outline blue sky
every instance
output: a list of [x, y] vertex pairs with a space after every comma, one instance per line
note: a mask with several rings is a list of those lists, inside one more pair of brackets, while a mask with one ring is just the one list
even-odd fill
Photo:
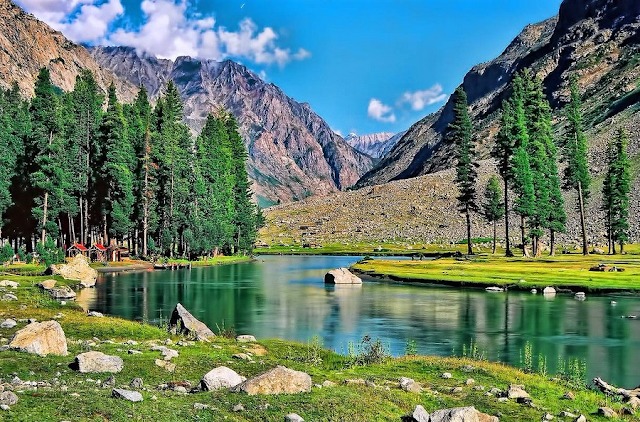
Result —
[[343, 134], [354, 132], [361, 134], [386, 131], [395, 132], [403, 130], [426, 115], [437, 110], [460, 83], [465, 73], [474, 65], [497, 57], [526, 24], [537, 22], [557, 14], [561, 0], [204, 0], [15, 0], [19, 4], [75, 41], [91, 44], [128, 44], [162, 57], [173, 58], [179, 54], [219, 60], [229, 58], [244, 64], [300, 102], [307, 102], [337, 131]]

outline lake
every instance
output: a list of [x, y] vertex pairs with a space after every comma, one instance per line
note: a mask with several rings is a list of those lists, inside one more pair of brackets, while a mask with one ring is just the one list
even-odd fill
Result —
[[588, 295], [586, 301], [579, 301], [568, 295], [558, 295], [551, 299], [525, 292], [488, 293], [481, 289], [459, 289], [444, 287], [406, 285], [368, 280], [361, 286], [324, 286], [323, 276], [330, 269], [349, 266], [360, 258], [345, 256], [259, 256], [255, 262], [188, 270], [101, 274], [94, 289], [82, 290], [77, 299], [85, 308], [123, 317], [157, 323], [166, 322], [177, 302], [181, 303], [195, 316], [216, 332], [218, 327], [234, 327], [238, 334], [252, 334], [259, 338], [278, 338], [308, 342], [317, 335], [325, 346], [340, 353], [347, 353], [350, 342], [356, 344], [366, 335], [382, 341], [393, 355], [404, 355], [408, 342], [414, 342], [419, 354], [448, 356], [468, 353], [472, 343], [486, 359], [521, 366], [525, 358], [525, 348], [531, 349], [534, 367], [542, 357], [550, 374], [569, 361], [586, 362], [587, 380], [597, 375], [608, 381], [628, 388], [640, 385], [640, 369], [636, 354], [640, 349], [640, 320], [622, 318], [627, 315], [640, 315], [640, 298], [632, 295]]

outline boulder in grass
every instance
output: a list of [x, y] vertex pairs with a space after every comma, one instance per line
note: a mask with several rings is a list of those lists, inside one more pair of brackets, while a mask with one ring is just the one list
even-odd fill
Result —
[[0, 287], [8, 287], [14, 289], [18, 288], [20, 284], [14, 281], [7, 280], [3, 280], [1, 281], [0, 282]]
[[72, 367], [82, 373], [103, 373], [107, 372], [112, 373], [117, 373], [123, 370], [123, 361], [120, 357], [107, 355], [103, 353], [95, 351], [92, 351], [83, 353], [76, 356], [74, 363]]
[[112, 396], [115, 398], [126, 400], [133, 402], [139, 402], [143, 401], [143, 397], [139, 392], [116, 388], [112, 390]]
[[283, 366], [278, 366], [270, 370], [253, 378], [247, 380], [235, 387], [232, 391], [240, 392], [244, 392], [250, 395], [292, 394], [294, 394], [311, 391], [312, 383], [311, 377], [306, 373], [290, 369]]
[[56, 280], [52, 279], [47, 279], [49, 280], [45, 280], [40, 283], [38, 283], [38, 287], [42, 288], [41, 289], [49, 291], [50, 290], [54, 288], [57, 282]]
[[413, 411], [410, 414], [406, 415], [401, 418], [402, 422], [430, 422], [430, 416], [423, 406], [417, 405]]
[[41, 323], [33, 322], [17, 332], [16, 333], [9, 344], [9, 348], [43, 356], [51, 354], [64, 356], [68, 355], [66, 338], [63, 329], [57, 321], [46, 321]]
[[431, 413], [430, 416], [429, 422], [499, 422], [498, 418], [478, 411], [474, 406], [470, 406], [468, 407], [464, 407], [448, 409], [437, 410]]
[[67, 280], [79, 281], [82, 288], [83, 287], [94, 287], [95, 285], [98, 274], [96, 269], [90, 267], [88, 259], [82, 255], [78, 254], [67, 263], [59, 265], [51, 265], [47, 271], [47, 273], [61, 276]]
[[171, 316], [169, 323], [169, 329], [176, 333], [195, 336], [196, 339], [200, 341], [206, 341], [216, 335], [203, 323], [197, 319], [191, 314], [178, 302]]
[[352, 273], [346, 268], [340, 268], [329, 271], [324, 278], [324, 282], [328, 284], [362, 284], [362, 280], [358, 277]]
[[201, 381], [201, 388], [205, 391], [211, 391], [224, 388], [233, 388], [245, 381], [247, 379], [241, 376], [231, 369], [223, 366], [214, 369], [205, 374]]
[[76, 295], [76, 293], [68, 286], [63, 286], [59, 288], [53, 288], [49, 290], [48, 291], [52, 297], [52, 298], [61, 300], [62, 299], [75, 299]]

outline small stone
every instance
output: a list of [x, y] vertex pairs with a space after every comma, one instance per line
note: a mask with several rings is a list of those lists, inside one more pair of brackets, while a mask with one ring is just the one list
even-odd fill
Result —
[[3, 295], [2, 298], [3, 301], [16, 301], [18, 300], [17, 296], [16, 296], [13, 294], [8, 293]]
[[496, 400], [500, 403], [504, 403], [509, 401], [510, 400], [506, 397], [501, 397]]
[[555, 288], [548, 286], [549, 287], [545, 287], [544, 291], [543, 289], [543, 294], [546, 295], [555, 295], [556, 293], [556, 292]]
[[601, 407], [597, 409], [597, 414], [606, 418], [611, 418], [618, 417], [617, 413], [612, 409], [608, 407]]
[[127, 352], [128, 354], [135, 355], [142, 354], [142, 352], [137, 350], [131, 349], [130, 348]]
[[202, 390], [207, 391], [211, 391], [224, 388], [231, 388], [236, 386], [246, 380], [246, 379], [227, 367], [221, 366], [214, 369], [205, 374], [200, 383]]
[[174, 372], [176, 368], [176, 364], [170, 362], [165, 360], [159, 359], [155, 359], [155, 364], [160, 367], [163, 368], [169, 372]]
[[173, 391], [180, 393], [187, 394], [187, 390], [184, 386], [178, 385], [173, 388]]
[[489, 390], [489, 392], [490, 394], [495, 395], [500, 395], [502, 394], [502, 390], [499, 389], [495, 387], [494, 387]]
[[462, 387], [456, 386], [458, 387], [455, 387], [450, 390], [452, 394], [462, 393], [463, 391]]
[[412, 379], [411, 378], [401, 377], [399, 383], [400, 381], [400, 388], [405, 391], [415, 393], [421, 393], [422, 391], [422, 387], [416, 382]]
[[5, 391], [1, 393], [0, 394], [0, 404], [11, 406], [15, 405], [18, 401], [19, 400], [17, 395], [11, 391]]
[[569, 391], [567, 391], [563, 396], [562, 398], [566, 400], [575, 400], [575, 394], [573, 392]]
[[18, 283], [14, 281], [7, 280], [4, 280], [0, 281], [0, 287], [8, 287], [14, 289], [19, 287], [19, 283]]
[[240, 335], [236, 337], [236, 341], [241, 342], [255, 342], [257, 341], [255, 337], [252, 335]]
[[578, 419], [577, 417], [574, 422], [587, 422], [587, 420], [585, 416], [584, 415], [580, 415], [579, 417], [578, 415]]
[[561, 411], [559, 416], [563, 418], [570, 418], [574, 419], [578, 417], [578, 416], [574, 414], [567, 411]]
[[130, 383], [130, 387], [136, 389], [141, 389], [143, 386], [143, 382], [142, 378], [134, 378]]
[[251, 360], [251, 358], [248, 354], [242, 353], [237, 353], [232, 355], [232, 358], [243, 360]]
[[95, 351], [91, 351], [89, 352], [83, 353], [76, 356], [74, 364], [78, 371], [82, 373], [91, 373], [106, 372], [117, 373], [123, 370], [123, 361], [120, 357], [107, 355], [103, 353]]
[[53, 279], [49, 279], [37, 284], [39, 285], [37, 286], [44, 290], [50, 290], [54, 288], [57, 282], [57, 281]]
[[524, 390], [524, 386], [522, 385], [511, 384], [508, 389], [507, 396], [510, 400], [511, 399], [530, 398], [529, 394]]
[[285, 416], [284, 419], [285, 422], [304, 422], [304, 419], [299, 415], [295, 413], [290, 413]]
[[127, 400], [133, 402], [139, 402], [143, 401], [143, 397], [139, 392], [121, 389], [112, 389], [112, 397]]
[[17, 324], [17, 322], [15, 320], [11, 319], [6, 319], [0, 324], [0, 328], [9, 329], [10, 329], [16, 326]]
[[446, 379], [450, 379], [452, 378], [452, 374], [447, 372], [446, 372], [441, 375], [441, 378]]
[[203, 410], [210, 409], [210, 406], [206, 404], [200, 403], [194, 403], [193, 408], [195, 410]]
[[537, 294], [537, 289], [533, 288], [530, 292], [533, 294]]
[[89, 311], [87, 315], [89, 317], [93, 317], [102, 318], [105, 316], [101, 313], [96, 311]]
[[481, 385], [473, 386], [474, 390], [479, 391], [484, 391], [485, 389], [485, 387]]
[[465, 381], [465, 384], [469, 386], [469, 385], [473, 385], [475, 382], [476, 381], [472, 378], [470, 378]]
[[115, 386], [116, 380], [115, 382], [115, 378], [113, 375], [109, 377], [102, 383], [103, 387], [111, 387]]
[[130, 339], [123, 343], [123, 344], [127, 345], [131, 345], [133, 346], [138, 345], [138, 342], [134, 340], [132, 340]]
[[244, 406], [240, 403], [238, 404], [236, 404], [233, 408], [233, 412], [241, 412], [245, 410]]
[[542, 418], [543, 421], [550, 421], [554, 419], [554, 416], [549, 413], [545, 413]]
[[327, 387], [333, 387], [337, 384], [329, 380], [325, 380], [321, 385], [326, 388]]
[[461, 368], [462, 371], [467, 373], [475, 371], [476, 368], [474, 366], [470, 365], [466, 365]]

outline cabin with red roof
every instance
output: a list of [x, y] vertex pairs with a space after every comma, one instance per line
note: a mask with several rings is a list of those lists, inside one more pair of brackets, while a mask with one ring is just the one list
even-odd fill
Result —
[[86, 257], [90, 256], [89, 255], [89, 251], [86, 247], [86, 246], [80, 243], [76, 243], [74, 242], [72, 246], [68, 248], [66, 252], [68, 257], [74, 257], [80, 254]]
[[101, 243], [95, 243], [89, 250], [91, 260], [96, 261], [105, 262], [107, 261], [108, 253], [108, 248], [106, 247]]

